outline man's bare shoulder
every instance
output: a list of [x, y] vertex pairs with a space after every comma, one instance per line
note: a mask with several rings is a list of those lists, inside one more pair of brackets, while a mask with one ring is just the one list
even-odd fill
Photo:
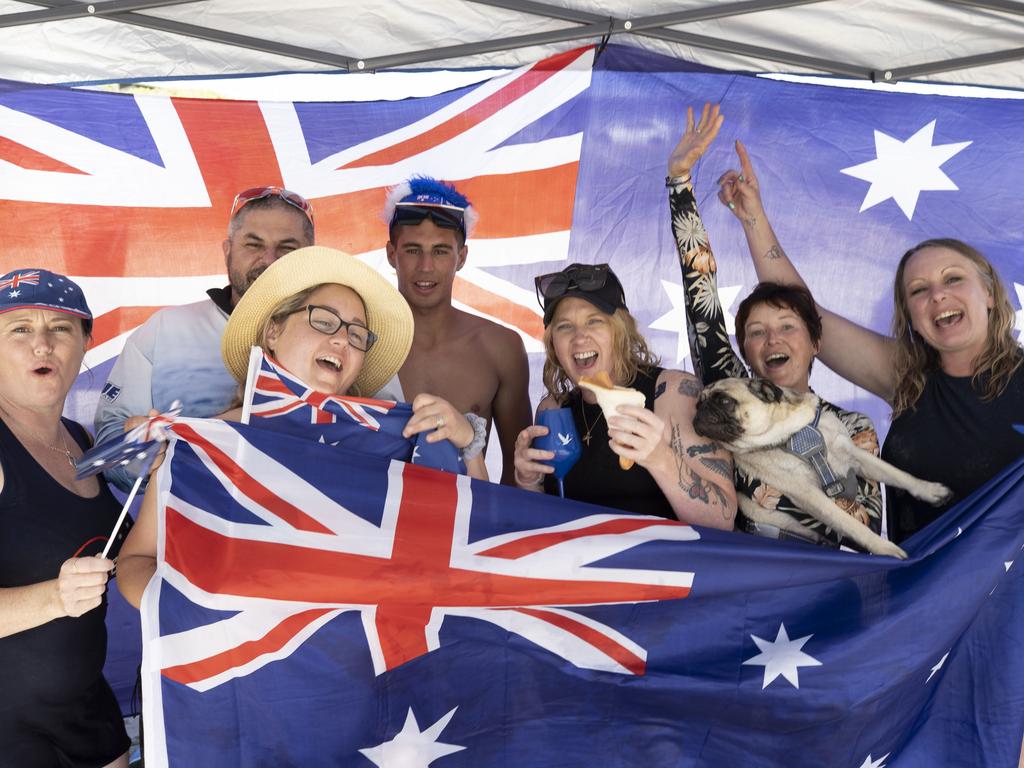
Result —
[[497, 351], [503, 354], [524, 350], [523, 342], [517, 332], [488, 319], [460, 311], [459, 324], [461, 330], [460, 337], [464, 334], [477, 341], [485, 343], [487, 349]]

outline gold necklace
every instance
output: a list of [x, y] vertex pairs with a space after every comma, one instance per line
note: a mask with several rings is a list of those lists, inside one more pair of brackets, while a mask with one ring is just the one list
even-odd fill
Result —
[[581, 413], [586, 430], [582, 438], [586, 446], [589, 447], [590, 442], [593, 430], [597, 427], [604, 415], [602, 410], [594, 424], [590, 425], [587, 419], [585, 409], [585, 402], [581, 396], [580, 400], [581, 406]]
[[59, 435], [64, 448], [51, 445], [44, 440], [33, 430], [27, 428], [19, 422], [9, 413], [0, 406], [0, 412], [5, 416], [9, 423], [14, 424], [24, 431], [40, 445], [50, 450], [64, 455], [72, 469], [76, 469], [75, 459], [69, 449], [62, 426], [58, 424]]

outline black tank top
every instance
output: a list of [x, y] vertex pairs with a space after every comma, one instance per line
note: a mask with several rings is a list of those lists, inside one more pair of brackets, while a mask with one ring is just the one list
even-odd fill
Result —
[[[63, 562], [74, 555], [93, 555], [101, 553], [121, 508], [101, 479], [99, 493], [90, 499], [78, 496], [50, 477], [0, 419], [0, 459], [4, 474], [4, 486], [0, 496], [0, 587], [24, 586], [56, 578]], [[105, 601], [101, 606], [77, 618], [65, 617], [0, 639], [0, 668], [3, 672], [3, 696], [0, 702], [0, 718], [7, 704], [24, 708], [71, 700], [101, 677], [106, 652]], [[88, 436], [80, 425], [65, 418], [64, 425], [83, 450], [88, 446]]]
[[[620, 469], [618, 456], [610, 448], [606, 421], [599, 405], [584, 402], [577, 388], [570, 395], [565, 406], [571, 409], [578, 434], [583, 442], [583, 454], [564, 479], [565, 497], [637, 514], [649, 514], [676, 520], [671, 506], [654, 479], [645, 469], [637, 465], [626, 471]], [[635, 380], [629, 385], [645, 394], [645, 408], [653, 411], [656, 382], [663, 369], [655, 367], [639, 371]], [[544, 491], [552, 495], [558, 495], [557, 482], [549, 474], [545, 478]], [[589, 430], [589, 445], [583, 439]]]
[[1020, 367], [1001, 396], [985, 402], [978, 391], [988, 382], [983, 376], [976, 389], [970, 377], [952, 377], [939, 370], [930, 373], [923, 392], [915, 405], [893, 420], [881, 452], [882, 458], [919, 478], [944, 483], [954, 492], [953, 500], [941, 507], [933, 507], [909, 495], [906, 491], [888, 486], [886, 503], [889, 538], [899, 543], [940, 516], [946, 509], [962, 500], [1010, 464], [1024, 456], [1024, 435], [1016, 431], [1013, 425], [1024, 423], [1024, 367]]

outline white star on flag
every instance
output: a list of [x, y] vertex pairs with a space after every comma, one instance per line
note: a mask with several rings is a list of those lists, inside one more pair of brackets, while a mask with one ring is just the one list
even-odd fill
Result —
[[814, 635], [810, 635], [790, 641], [784, 624], [780, 623], [780, 627], [775, 642], [768, 641], [756, 636], [750, 635], [762, 653], [743, 662], [743, 665], [760, 665], [765, 667], [762, 689], [766, 688], [772, 681], [781, 675], [795, 687], [799, 689], [798, 668], [802, 666], [821, 666], [821, 662], [801, 651], [802, 646]]
[[873, 760], [871, 754], [869, 754], [859, 768], [885, 768], [884, 762], [888, 757], [890, 753], [887, 753], [876, 760]]
[[16, 290], [12, 290], [14, 291], [9, 292], [9, 298], [16, 298], [20, 295], [20, 291]]
[[[685, 307], [685, 290], [684, 285], [661, 279], [662, 286], [672, 305], [672, 309], [649, 324], [649, 329], [668, 331], [677, 333], [677, 347], [675, 364], [678, 365], [690, 355]], [[740, 285], [719, 287], [718, 292], [723, 311], [727, 332], [731, 335], [735, 334], [735, 320], [729, 309], [744, 286]]]
[[904, 142], [875, 130], [876, 159], [842, 169], [842, 173], [871, 183], [860, 209], [862, 212], [890, 198], [894, 200], [909, 220], [912, 219], [920, 193], [924, 191], [958, 190], [957, 185], [940, 169], [941, 165], [971, 144], [971, 141], [939, 145], [932, 144], [936, 121], [933, 120]]
[[651, 323], [648, 327], [653, 330], [662, 330], [677, 333], [676, 365], [689, 356], [689, 349], [687, 333], [687, 325], [685, 309], [685, 288], [679, 284], [661, 279], [662, 286], [672, 305], [672, 309]]
[[375, 747], [358, 750], [375, 765], [381, 768], [428, 768], [434, 760], [465, 749], [464, 746], [453, 745], [436, 741], [440, 734], [454, 715], [457, 707], [450, 711], [427, 729], [421, 732], [412, 709], [408, 710], [406, 721], [402, 729], [394, 738]]
[[1005, 561], [1004, 564], [1005, 571], [1008, 572], [1010, 569], [1014, 561], [1010, 560], [1012, 561]]
[[942, 668], [949, 655], [948, 650], [939, 661], [932, 667], [929, 675], [927, 679], [926, 678], [926, 683], [930, 681], [935, 674]]
[[1014, 289], [1017, 297], [1018, 303], [1022, 308], [1016, 312], [1015, 330], [1018, 332], [1018, 342], [1024, 345], [1024, 285], [1014, 282]]

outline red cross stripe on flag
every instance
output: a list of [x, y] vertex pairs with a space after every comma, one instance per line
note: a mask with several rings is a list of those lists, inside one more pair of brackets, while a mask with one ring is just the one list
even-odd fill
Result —
[[17, 288], [22, 285], [39, 285], [39, 271], [29, 271], [15, 274], [10, 278], [0, 281], [0, 290], [11, 288]]
[[[0, 217], [20, 224], [8, 233], [5, 254], [12, 263], [34, 263], [40, 253], [47, 254], [47, 268], [73, 276], [85, 292], [96, 317], [88, 363], [93, 367], [119, 353], [125, 335], [162, 306], [199, 300], [224, 274], [222, 243], [233, 198], [241, 189], [270, 184], [292, 189], [312, 201], [318, 222], [317, 243], [357, 254], [390, 275], [382, 250], [388, 234], [379, 217], [387, 188], [417, 173], [454, 181], [481, 213], [468, 264], [455, 279], [454, 301], [520, 332], [530, 351], [538, 351], [543, 329], [531, 290], [492, 272], [490, 268], [566, 259], [582, 138], [563, 117], [526, 139], [521, 137], [586, 90], [590, 84], [594, 49], [586, 46], [469, 86], [456, 99], [439, 98], [437, 109], [413, 109], [383, 102], [375, 107], [374, 133], [352, 143], [352, 129], [366, 135], [365, 114], [336, 111], [354, 105], [242, 102], [94, 93], [72, 93], [88, 110], [69, 110], [81, 123], [52, 123], [42, 95], [38, 110], [30, 99], [0, 108]], [[53, 221], [75, 222], [71, 228], [53, 227]], [[103, 125], [118, 125], [119, 131], [105, 134]]]
[[[377, 675], [441, 647], [440, 628], [447, 615], [487, 621], [523, 637], [579, 667], [642, 675], [647, 661], [644, 649], [611, 627], [571, 608], [681, 599], [688, 595], [694, 575], [689, 572], [597, 567], [591, 564], [651, 540], [691, 541], [700, 537], [690, 526], [657, 518], [597, 513], [563, 524], [490, 536], [469, 542], [474, 483], [465, 477], [392, 461], [389, 467], [381, 524], [375, 525], [347, 510], [290, 467], [283, 466], [242, 437], [258, 430], [182, 418], [172, 428], [234, 501], [267, 524], [232, 523], [177, 496], [173, 483], [162, 511], [163, 560], [157, 574], [189, 599], [212, 610], [234, 612], [227, 618], [160, 638], [157, 652], [163, 677], [204, 691], [289, 655], [323, 625], [344, 611], [359, 611]], [[161, 472], [161, 488], [180, 462], [176, 445]], [[244, 467], [230, 457], [245, 455]]]

